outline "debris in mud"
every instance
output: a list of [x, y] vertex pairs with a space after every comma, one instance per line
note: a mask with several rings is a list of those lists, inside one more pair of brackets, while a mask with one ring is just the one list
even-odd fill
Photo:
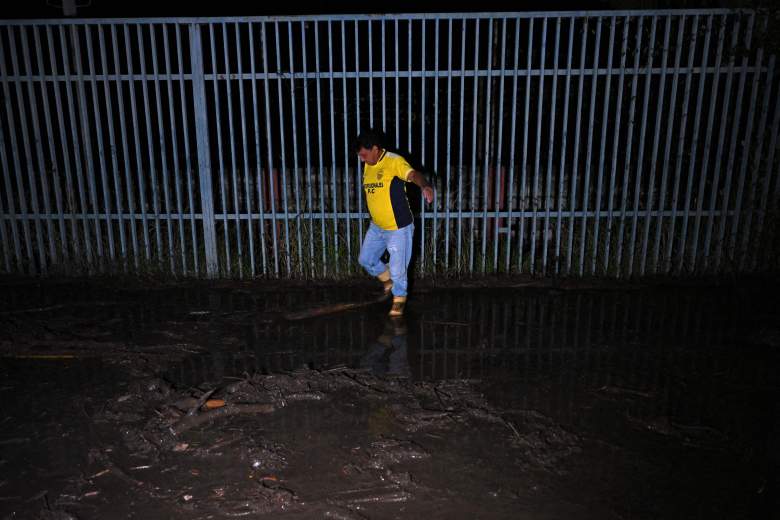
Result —
[[[514, 450], [517, 458], [541, 471], [552, 470], [566, 457], [577, 452], [578, 438], [563, 431], [550, 420], [538, 415], [513, 416], [510, 423], [501, 411], [494, 409], [477, 389], [476, 381], [414, 382], [405, 379], [378, 377], [368, 372], [343, 368], [319, 371], [307, 369], [272, 375], [255, 374], [233, 382], [206, 382], [196, 387], [179, 388], [161, 378], [145, 378], [132, 383], [92, 416], [96, 428], [121, 432], [123, 447], [96, 446], [90, 449], [92, 496], [98, 496], [109, 475], [129, 486], [127, 490], [151, 497], [179, 497], [173, 502], [186, 511], [228, 517], [314, 509], [331, 518], [357, 518], [355, 508], [378, 507], [439, 493], [414, 476], [438, 457], [445, 437], [459, 438], [481, 429], [505, 450]], [[313, 417], [356, 413], [365, 415], [364, 429], [333, 469], [332, 491], [323, 495], [300, 489], [302, 464], [310, 447], [305, 435], [270, 436], [269, 425]], [[222, 465], [234, 467], [238, 463], [244, 478], [216, 484], [203, 477]], [[421, 434], [428, 432], [438, 447], [428, 446]], [[122, 468], [155, 468], [151, 473]]]

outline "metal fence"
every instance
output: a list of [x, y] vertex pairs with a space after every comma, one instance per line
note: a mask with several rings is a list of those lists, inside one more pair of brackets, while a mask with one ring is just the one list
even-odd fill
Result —
[[417, 214], [415, 266], [420, 274], [514, 273], [629, 276], [758, 270], [777, 262], [771, 246], [778, 213], [778, 130], [780, 115], [775, 55], [764, 45], [769, 19], [751, 11], [665, 11], [314, 16], [298, 17], [0, 21], [0, 79], [2, 83], [0, 235], [3, 271], [32, 273], [161, 271], [183, 276], [292, 277], [344, 276], [360, 272], [356, 258], [368, 220], [363, 201], [360, 164], [349, 143], [359, 130], [373, 125], [386, 130], [390, 143], [435, 183], [435, 204], [426, 206], [413, 186], [408, 187]]

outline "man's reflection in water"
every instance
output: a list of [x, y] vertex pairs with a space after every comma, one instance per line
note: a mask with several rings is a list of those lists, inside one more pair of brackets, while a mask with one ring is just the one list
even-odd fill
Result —
[[361, 367], [370, 369], [376, 376], [410, 377], [411, 372], [407, 355], [407, 326], [404, 316], [398, 317], [386, 317], [381, 334], [369, 344], [367, 352], [361, 361]]

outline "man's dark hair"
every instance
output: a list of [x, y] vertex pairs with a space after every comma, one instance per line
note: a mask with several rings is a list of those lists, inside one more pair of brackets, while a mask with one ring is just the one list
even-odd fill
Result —
[[384, 148], [384, 141], [385, 143], [384, 134], [379, 130], [374, 128], [370, 128], [363, 131], [358, 135], [353, 144], [354, 149], [357, 153], [361, 148], [370, 149], [374, 146], [378, 146], [380, 148]]

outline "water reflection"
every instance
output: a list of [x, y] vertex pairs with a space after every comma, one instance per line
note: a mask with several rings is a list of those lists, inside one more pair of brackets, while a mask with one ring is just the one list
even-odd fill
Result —
[[386, 317], [384, 323], [382, 333], [367, 345], [366, 354], [360, 359], [360, 367], [369, 369], [374, 375], [381, 376], [410, 377], [411, 371], [408, 358], [407, 345], [408, 328], [404, 317]]

